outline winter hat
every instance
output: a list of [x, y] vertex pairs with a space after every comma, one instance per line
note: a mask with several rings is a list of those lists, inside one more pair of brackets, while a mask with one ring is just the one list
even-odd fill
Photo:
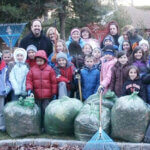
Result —
[[139, 46], [143, 45], [141, 44], [146, 44], [148, 47], [149, 50], [149, 44], [147, 40], [143, 39], [139, 42]]
[[63, 58], [67, 60], [67, 55], [65, 53], [61, 52], [59, 52], [56, 57], [56, 61], [58, 61], [59, 58]]
[[77, 28], [73, 28], [71, 31], [71, 37], [74, 31], [75, 32], [79, 32], [79, 34], [81, 34], [80, 30]]
[[110, 40], [114, 45], [114, 39], [111, 35], [107, 35], [104, 39], [103, 42], [103, 46], [105, 42], [107, 40]]
[[33, 45], [29, 45], [26, 50], [27, 50], [27, 53], [30, 49], [31, 50], [35, 52], [37, 52], [37, 47], [36, 47]]
[[113, 46], [111, 45], [109, 45], [105, 47], [104, 46], [103, 53], [105, 55], [109, 54], [110, 55], [115, 56], [115, 50]]
[[27, 53], [25, 49], [21, 48], [17, 48], [16, 50], [15, 48], [14, 54], [13, 54], [15, 62], [19, 62], [18, 61], [16, 57], [18, 54], [22, 54], [24, 57], [22, 62], [24, 63], [25, 62], [27, 57]]

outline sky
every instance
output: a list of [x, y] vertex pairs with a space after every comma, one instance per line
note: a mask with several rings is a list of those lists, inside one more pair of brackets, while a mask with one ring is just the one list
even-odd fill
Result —
[[131, 5], [131, 1], [133, 1], [134, 6], [150, 6], [150, 0], [116, 0], [119, 4], [130, 5]]

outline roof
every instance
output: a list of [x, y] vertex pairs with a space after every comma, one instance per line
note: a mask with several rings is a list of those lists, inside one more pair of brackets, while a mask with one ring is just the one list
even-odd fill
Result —
[[124, 7], [124, 8], [127, 12], [131, 18], [132, 22], [132, 25], [137, 28], [141, 28], [150, 29], [150, 16], [149, 18], [150, 14], [150, 10], [144, 10], [133, 7], [126, 7], [128, 6]]

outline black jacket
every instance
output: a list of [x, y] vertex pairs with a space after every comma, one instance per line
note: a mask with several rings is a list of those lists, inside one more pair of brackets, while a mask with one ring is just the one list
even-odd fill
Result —
[[32, 44], [36, 46], [38, 50], [45, 50], [45, 51], [47, 54], [48, 57], [53, 51], [53, 47], [52, 43], [43, 33], [42, 31], [40, 37], [35, 37], [33, 33], [31, 31], [28, 35], [21, 40], [19, 47], [26, 49], [27, 47], [28, 46]]
[[142, 79], [131, 80], [129, 79], [124, 83], [122, 91], [122, 96], [129, 95], [133, 93], [135, 91], [139, 92], [138, 95], [140, 97], [146, 102], [146, 90], [144, 85], [141, 80]]

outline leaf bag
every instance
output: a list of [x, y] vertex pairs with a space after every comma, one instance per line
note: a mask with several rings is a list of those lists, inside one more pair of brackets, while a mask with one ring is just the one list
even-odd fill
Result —
[[111, 127], [112, 134], [111, 132], [112, 137], [122, 140], [128, 141], [131, 142], [140, 142], [143, 140], [150, 118], [150, 110], [147, 104], [139, 97], [138, 97], [136, 92], [135, 92], [131, 95], [129, 95], [121, 97], [118, 99], [112, 109], [111, 114]]
[[9, 135], [14, 138], [16, 137], [20, 137], [29, 135], [33, 135], [40, 134], [41, 130], [41, 114], [40, 109], [34, 102], [34, 98], [28, 97], [25, 99], [19, 99], [19, 101], [14, 101], [6, 104], [6, 105], [4, 108], [4, 114], [5, 120], [6, 130]]
[[74, 130], [74, 120], [77, 115], [79, 112], [82, 106], [83, 105], [81, 101], [74, 98], [70, 98], [66, 96], [65, 96], [60, 99], [52, 101], [47, 107], [45, 111], [44, 122], [45, 129], [46, 133], [53, 135], [68, 135], [73, 134]]
[[[91, 104], [89, 103], [90, 104], [85, 104], [78, 115], [75, 120], [75, 125], [74, 123], [75, 129], [75, 134], [76, 138], [83, 141], [87, 141], [90, 140], [93, 135], [98, 131], [99, 127], [99, 105], [96, 105], [92, 103]], [[107, 108], [103, 106], [102, 109], [102, 127], [105, 132], [109, 133], [110, 125], [110, 109]]]
[[[117, 97], [113, 91], [108, 90], [108, 92], [104, 95], [103, 96], [102, 105], [110, 109], [112, 108], [114, 104], [117, 99]], [[90, 96], [89, 97], [85, 102], [85, 104], [93, 102], [91, 103], [93, 103], [97, 105], [98, 104], [99, 106], [99, 100], [100, 102], [99, 97], [100, 97], [98, 91], [97, 93]]]

